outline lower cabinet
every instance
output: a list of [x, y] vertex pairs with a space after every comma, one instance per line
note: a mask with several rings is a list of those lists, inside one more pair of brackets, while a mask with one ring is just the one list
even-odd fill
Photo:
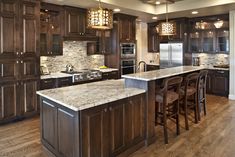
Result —
[[80, 111], [74, 111], [64, 107], [61, 105], [42, 97], [40, 98], [41, 104], [41, 117], [41, 141], [45, 148], [58, 157], [106, 157], [117, 156], [123, 153], [127, 156], [138, 148], [144, 146], [145, 133], [144, 116], [145, 111], [144, 107], [145, 97], [145, 93], [128, 98]]
[[118, 79], [119, 78], [118, 71], [113, 71], [111, 72], [102, 72], [102, 80], [116, 79]]
[[158, 65], [151, 65], [147, 64], [146, 66], [147, 70], [146, 68], [147, 71], [159, 70], [160, 68], [160, 66]]
[[134, 146], [144, 140], [144, 95], [140, 95], [127, 99], [119, 100], [119, 101], [105, 105], [101, 107], [92, 108], [81, 112], [81, 116], [82, 124], [81, 122], [82, 142], [82, 156], [91, 156], [103, 157], [116, 156], [124, 152], [128, 149]]
[[229, 71], [227, 70], [209, 70], [207, 80], [207, 92], [208, 94], [212, 94], [220, 96], [228, 96], [229, 92]]
[[38, 85], [38, 83], [37, 78], [33, 80], [18, 81], [1, 83], [0, 92], [0, 124], [24, 118], [28, 116], [34, 115], [37, 111], [37, 97], [36, 93]]

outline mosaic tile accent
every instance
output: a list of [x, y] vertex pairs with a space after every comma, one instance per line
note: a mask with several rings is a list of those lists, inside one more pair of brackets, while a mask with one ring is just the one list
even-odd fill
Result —
[[194, 53], [193, 52], [192, 57], [200, 57], [200, 65], [207, 66], [220, 65], [220, 64], [224, 65], [225, 64], [229, 64], [229, 55], [227, 54], [214, 54], [198, 53]]
[[63, 46], [63, 56], [43, 57], [41, 57], [41, 64], [46, 64], [48, 68], [51, 73], [59, 72], [63, 70], [65, 70], [66, 65], [68, 64], [72, 64], [75, 68], [75, 70], [84, 69], [92, 69], [97, 68], [100, 66], [104, 65], [104, 55], [92, 55], [88, 56], [87, 53], [87, 41], [64, 41]]

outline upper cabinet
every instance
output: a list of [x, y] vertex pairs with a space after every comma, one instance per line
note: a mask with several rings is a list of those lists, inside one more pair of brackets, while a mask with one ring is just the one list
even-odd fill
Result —
[[157, 31], [156, 26], [158, 24], [154, 23], [149, 23], [148, 26], [148, 35], [147, 33], [148, 37], [148, 52], [159, 52], [160, 40], [159, 35]]
[[114, 17], [114, 22], [115, 20], [118, 24], [118, 26], [119, 38], [120, 42], [135, 42], [136, 40], [136, 18], [138, 17], [122, 14], [115, 14]]
[[91, 39], [95, 40], [96, 35], [96, 31], [91, 29], [88, 29], [87, 27], [87, 23], [86, 19], [87, 15], [87, 10], [85, 9], [78, 8], [65, 6], [64, 8], [65, 10], [65, 39], [69, 39], [78, 38], [81, 40], [93, 40]]
[[187, 26], [188, 22], [188, 18], [176, 18], [178, 19], [173, 19], [169, 21], [172, 22], [176, 23], [176, 34], [172, 36], [160, 36], [158, 30], [159, 32], [158, 27], [160, 23], [161, 22], [165, 22], [165, 21], [154, 22], [152, 23], [148, 23], [148, 52], [159, 52], [160, 50], [159, 51], [160, 42], [167, 42], [172, 41], [179, 42], [183, 42], [185, 47], [187, 44], [187, 32], [188, 28]]
[[[228, 53], [229, 51], [229, 19], [228, 15], [220, 15], [216, 16], [213, 16], [200, 18], [196, 18], [190, 19], [189, 26], [190, 26], [189, 39], [189, 46], [188, 48], [189, 52], [196, 53]], [[222, 22], [220, 27], [218, 23]], [[216, 29], [216, 24], [218, 24], [217, 28]]]
[[40, 55], [43, 56], [58, 55], [62, 55], [63, 53], [63, 35], [64, 27], [63, 29], [64, 23], [64, 16], [63, 7], [61, 6], [55, 5], [53, 4], [43, 3], [41, 4], [40, 23]]

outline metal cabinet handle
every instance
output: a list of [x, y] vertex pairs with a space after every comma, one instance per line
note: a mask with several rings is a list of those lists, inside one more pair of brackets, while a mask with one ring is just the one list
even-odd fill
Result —
[[19, 62], [17, 59], [16, 63], [18, 64]]
[[19, 54], [23, 55], [25, 53], [22, 52]]
[[16, 52], [16, 55], [19, 55], [19, 52]]
[[25, 62], [21, 61], [21, 65], [22, 64]]
[[226, 72], [222, 71], [216, 71], [219, 73], [224, 74]]
[[112, 111], [112, 107], [109, 107], [109, 111]]
[[107, 108], [106, 109], [105, 107], [104, 112], [107, 112]]

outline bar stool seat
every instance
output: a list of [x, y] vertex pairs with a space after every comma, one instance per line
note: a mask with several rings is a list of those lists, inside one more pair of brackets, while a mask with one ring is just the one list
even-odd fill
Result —
[[[194, 94], [198, 91], [197, 90], [195, 87], [189, 86], [187, 88], [187, 96], [189, 96]], [[180, 90], [180, 94], [183, 95], [185, 95], [185, 86], [182, 86]]]
[[[171, 90], [167, 91], [167, 98], [166, 103], [169, 104], [170, 104], [179, 99], [179, 94], [173, 91], [169, 91]], [[163, 103], [163, 95], [161, 94], [157, 94], [156, 97], [156, 102], [161, 103]]]

